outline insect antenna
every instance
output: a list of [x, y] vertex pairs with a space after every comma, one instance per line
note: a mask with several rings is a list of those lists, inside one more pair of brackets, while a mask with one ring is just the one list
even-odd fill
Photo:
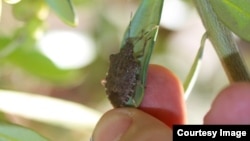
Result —
[[130, 15], [130, 20], [128, 28], [128, 33], [127, 37], [128, 35], [127, 39], [128, 39], [132, 36], [130, 36], [131, 32], [130, 34], [131, 30], [131, 27], [133, 14], [132, 11]]

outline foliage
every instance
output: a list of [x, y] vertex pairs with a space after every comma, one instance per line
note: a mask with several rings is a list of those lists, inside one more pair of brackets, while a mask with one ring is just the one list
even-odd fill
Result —
[[23, 127], [9, 124], [4, 123], [0, 123], [0, 139], [6, 141], [49, 141], [43, 137], [39, 135], [33, 131]]
[[[5, 3], [11, 4], [12, 9], [11, 13], [15, 18], [18, 26], [13, 31], [9, 31], [0, 33], [0, 52], [1, 78], [5, 75], [9, 76], [10, 71], [21, 70], [32, 76], [32, 79], [36, 78], [40, 82], [44, 82], [48, 85], [58, 86], [60, 84], [77, 85], [78, 89], [72, 88], [68, 93], [73, 93], [80, 90], [86, 93], [99, 93], [100, 86], [96, 86], [98, 81], [106, 72], [101, 73], [97, 70], [103, 70], [106, 62], [100, 59], [103, 55], [99, 55], [99, 59], [94, 60], [95, 65], [90, 65], [83, 69], [73, 70], [64, 70], [59, 68], [47, 57], [40, 52], [37, 48], [37, 43], [42, 34], [46, 31], [46, 21], [51, 10], [70, 28], [77, 26], [81, 18], [76, 15], [77, 12], [71, 0], [4, 0]], [[143, 70], [139, 73], [142, 77], [142, 82], [145, 83], [145, 78], [147, 73], [147, 69], [152, 53], [156, 35], [158, 30], [152, 30], [158, 24], [161, 17], [161, 8], [163, 5], [163, 0], [154, 1], [148, 0], [144, 0], [130, 24], [126, 21], [127, 30], [124, 35], [123, 41], [120, 47], [125, 43], [127, 38], [140, 36], [142, 30], [153, 31], [149, 36], [153, 38], [147, 48], [146, 54], [141, 61], [143, 65]], [[212, 8], [216, 14], [217, 22], [221, 24], [223, 28], [227, 27], [231, 31], [246, 41], [250, 41], [248, 22], [250, 21], [248, 5], [250, 4], [247, 0], [236, 1], [234, 0], [209, 0]], [[107, 17], [103, 12], [114, 8], [107, 9], [98, 7], [96, 3], [107, 6], [110, 3], [99, 1], [83, 1], [75, 0], [74, 2], [82, 6], [93, 8], [93, 5], [97, 6], [93, 13], [97, 13], [102, 16], [95, 19], [93, 17], [94, 24], [89, 27], [95, 28], [94, 33], [92, 30], [92, 36], [98, 40], [97, 44], [107, 48], [98, 48], [98, 51], [106, 55], [113, 51], [118, 46], [117, 37], [113, 33], [119, 31], [115, 23], [110, 20], [114, 17]], [[58, 111], [63, 113], [68, 107], [73, 113], [65, 113], [64, 118], [71, 117], [76, 117], [83, 114], [83, 111], [88, 111], [86, 115], [93, 115], [92, 124], [98, 120], [100, 113], [75, 103], [69, 103], [65, 101], [59, 102], [52, 98], [49, 100], [45, 98], [28, 95], [23, 96], [21, 93], [12, 95], [6, 91], [0, 90], [0, 97], [7, 99], [8, 96], [12, 96], [8, 102], [13, 102], [12, 106], [18, 107], [18, 102], [14, 100], [23, 98], [25, 103], [32, 103], [29, 107], [36, 107], [39, 103], [44, 107], [48, 106], [53, 107]], [[10, 141], [15, 140], [37, 140], [46, 141], [47, 139], [29, 129], [12, 124], [0, 123], [0, 140], [6, 140]], [[46, 117], [51, 119], [45, 119], [33, 118], [37, 121], [44, 122], [56, 128], [60, 126], [80, 131], [82, 132], [82, 126], [86, 127], [86, 123], [79, 122], [80, 126], [79, 128], [76, 123], [68, 121], [57, 123], [52, 120], [54, 116], [58, 115], [56, 111]], [[203, 37], [201, 48], [196, 57], [193, 65], [185, 84], [187, 90], [193, 80], [199, 66], [198, 62], [202, 55], [205, 40]], [[18, 113], [28, 119], [32, 119], [36, 112], [41, 113], [45, 113], [50, 108], [43, 108], [39, 109], [32, 109], [33, 115]], [[13, 112], [12, 107], [8, 105], [7, 110], [3, 108], [3, 103], [0, 103], [0, 110], [8, 114], [17, 114], [17, 111]], [[87, 96], [79, 95], [85, 98], [87, 103], [89, 97], [95, 97], [99, 103], [104, 96], [96, 95]], [[3, 78], [0, 82], [2, 84], [1, 89], [12, 89]], [[216, 32], [207, 27], [205, 21], [204, 24], [208, 31], [207, 37], [213, 41], [211, 37], [212, 33]], [[0, 0], [0, 13], [5, 12], [2, 0]], [[142, 42], [135, 46], [135, 51], [140, 51]], [[139, 99], [143, 98], [143, 91], [137, 91]], [[195, 0], [197, 10], [201, 7], [198, 1], [200, 0]], [[18, 83], [25, 83], [26, 80], [21, 77], [22, 81], [18, 81]], [[94, 127], [89, 127], [86, 132], [90, 132]], [[93, 89], [97, 91], [91, 92], [87, 89]], [[62, 132], [69, 132], [67, 130], [62, 129]], [[215, 21], [208, 18], [207, 20], [213, 22]], [[225, 70], [234, 72], [234, 70], [226, 69]], [[232, 67], [236, 70], [241, 68]], [[56, 103], [58, 106], [51, 106]], [[27, 136], [20, 136], [21, 133]], [[201, 15], [201, 20], [205, 17]], [[242, 68], [247, 68], [243, 64]], [[7, 73], [3, 70], [7, 68]], [[222, 55], [218, 53], [220, 58]], [[88, 73], [92, 75], [84, 75]], [[1, 120], [6, 119], [1, 117]], [[101, 32], [106, 34], [100, 34]]]
[[219, 0], [221, 1], [215, 0], [211, 0], [211, 5], [212, 5], [214, 10], [222, 22], [231, 30], [236, 34], [242, 38], [248, 41], [250, 41], [250, 36], [249, 34], [250, 28], [248, 24], [249, 22], [250, 24], [250, 11], [248, 7], [250, 5], [250, 1], [246, 0], [234, 1], [236, 0]]
[[[139, 75], [141, 84], [140, 84], [136, 87], [135, 98], [131, 98], [127, 103], [127, 105], [130, 105], [139, 106], [143, 98], [144, 94], [144, 87], [141, 87], [146, 85], [147, 70], [150, 59], [155, 43], [157, 37], [160, 20], [162, 11], [162, 8], [164, 0], [158, 0], [157, 2], [144, 0], [140, 5], [140, 6], [135, 14], [134, 18], [131, 21], [127, 28], [127, 30], [125, 33], [121, 47], [124, 47], [124, 43], [130, 38], [134, 39], [136, 40], [142, 36], [143, 36], [143, 40], [136, 41], [134, 46], [135, 54], [139, 54], [143, 51], [142, 57], [140, 57], [141, 71], [140, 69]], [[136, 103], [136, 105], [133, 104]]]

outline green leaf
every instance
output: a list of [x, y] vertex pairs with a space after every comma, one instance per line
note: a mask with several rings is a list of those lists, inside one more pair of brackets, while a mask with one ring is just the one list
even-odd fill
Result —
[[37, 133], [31, 130], [20, 126], [3, 123], [0, 123], [0, 140], [3, 141], [48, 141], [48, 140]]
[[[147, 33], [146, 37], [143, 37], [144, 39], [137, 41], [134, 45], [134, 50], [135, 54], [138, 54], [142, 52], [143, 48], [145, 48], [145, 50], [141, 59], [139, 60], [142, 68], [139, 73], [139, 76], [141, 84], [137, 85], [136, 90], [135, 97], [131, 98], [128, 102], [128, 105], [133, 106], [139, 106], [143, 98], [144, 94], [144, 87], [146, 83], [146, 81], [148, 66], [153, 49], [156, 39], [158, 31], [158, 28], [161, 16], [162, 10], [162, 8], [164, 0], [143, 0], [140, 5], [135, 14], [125, 33], [121, 47], [123, 47], [126, 42], [128, 38], [135, 38], [135, 39], [142, 36], [145, 32]], [[146, 46], [145, 42], [147, 42]]]
[[48, 4], [62, 20], [67, 24], [71, 26], [76, 26], [78, 23], [78, 21], [75, 15], [75, 13], [72, 5], [71, 0], [46, 0], [46, 1]]
[[245, 40], [250, 41], [250, 25], [249, 27], [250, 19], [250, 10], [249, 5], [250, 7], [250, 1], [248, 0], [210, 0], [212, 6], [219, 19], [231, 30], [237, 35], [240, 37]]
[[10, 44], [10, 43], [12, 40], [12, 38], [4, 36], [1, 36], [0, 39], [0, 44], [1, 42], [0, 49], [0, 54], [2, 54], [2, 50], [9, 44]]
[[[5, 113], [22, 117], [31, 120], [41, 122], [48, 124], [66, 128], [72, 130], [85, 130], [92, 131], [95, 125], [101, 117], [102, 113], [94, 109], [88, 107], [81, 104], [65, 100], [54, 98], [33, 93], [27, 93], [15, 91], [0, 90], [0, 111]], [[0, 115], [1, 117], [1, 112]]]
[[11, 38], [2, 36], [1, 38], [0, 36], [0, 44], [1, 42], [0, 49], [0, 58], [1, 62], [0, 60], [1, 64], [4, 60], [3, 58], [4, 58], [13, 52], [16, 48], [17, 45], [18, 47], [18, 43], [16, 42], [11, 41], [14, 39]]
[[57, 82], [60, 82], [64, 81], [69, 80], [74, 77], [74, 73], [72, 71], [68, 70], [64, 70], [60, 69], [50, 60], [34, 48], [35, 47], [31, 48], [28, 49], [24, 47], [30, 46], [26, 44], [23, 46], [21, 46], [17, 49], [11, 54], [7, 57], [8, 61], [9, 61], [27, 71], [28, 72], [32, 73], [32, 74], [42, 78]]
[[12, 5], [11, 10], [12, 8], [12, 13], [16, 19], [20, 20], [24, 22], [25, 22], [24, 26], [26, 26], [26, 23], [29, 22], [31, 20], [38, 20], [38, 19], [44, 22], [48, 14], [48, 7], [44, 0], [35, 0], [37, 1], [31, 0], [23, 0], [18, 3]]

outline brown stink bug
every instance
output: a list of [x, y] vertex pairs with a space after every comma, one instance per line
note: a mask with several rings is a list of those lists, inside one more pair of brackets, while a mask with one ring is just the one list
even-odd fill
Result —
[[[105, 86], [108, 97], [114, 107], [121, 107], [130, 106], [137, 107], [138, 103], [135, 102], [134, 98], [137, 86], [138, 87], [145, 87], [141, 84], [140, 79], [141, 81], [139, 73], [141, 69], [141, 65], [139, 59], [143, 56], [146, 44], [149, 39], [145, 38], [144, 36], [146, 36], [147, 32], [142, 32], [142, 35], [139, 37], [128, 37], [125, 42], [124, 46], [120, 49], [120, 52], [116, 54], [112, 54], [110, 57], [110, 66], [108, 72], [104, 81], [103, 80], [103, 85]], [[136, 53], [134, 52], [134, 48], [135, 44], [140, 40], [144, 40], [144, 44], [143, 45], [142, 50]]]

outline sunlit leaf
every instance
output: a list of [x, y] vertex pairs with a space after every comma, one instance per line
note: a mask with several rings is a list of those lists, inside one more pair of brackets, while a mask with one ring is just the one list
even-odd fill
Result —
[[12, 39], [13, 38], [10, 38], [2, 36], [1, 38], [0, 36], [0, 44], [1, 42], [0, 49], [0, 58], [1, 62], [5, 60], [3, 59], [10, 54], [15, 50], [18, 45], [18, 44], [17, 42], [13, 42]]
[[249, 27], [250, 19], [250, 10], [249, 5], [250, 7], [250, 1], [248, 0], [210, 0], [211, 3], [215, 12], [218, 16], [221, 21], [231, 30], [240, 37], [245, 40], [250, 41], [250, 25]]
[[[14, 91], [0, 90], [0, 110], [6, 113], [23, 117], [28, 119], [37, 121], [68, 128], [69, 129], [76, 129], [87, 130], [92, 131], [95, 125], [101, 116], [101, 113], [95, 110], [80, 104], [64, 100], [49, 97], [36, 94], [27, 93]], [[32, 141], [37, 141], [36, 139]]]
[[37, 133], [31, 130], [20, 126], [9, 124], [4, 123], [0, 123], [0, 140], [3, 141], [48, 141], [48, 140]]
[[76, 26], [78, 23], [74, 10], [72, 5], [71, 0], [46, 0], [46, 1], [48, 4], [62, 20], [69, 25], [74, 26]]
[[32, 49], [28, 49], [21, 46], [8, 56], [7, 59], [13, 63], [14, 64], [37, 76], [42, 78], [57, 82], [61, 82], [66, 80], [70, 80], [74, 77], [74, 73], [72, 71], [68, 70], [62, 70], [60, 69], [50, 60], [34, 48]]
[[21, 1], [22, 0], [4, 0], [6, 3], [11, 4], [15, 4]]
[[[135, 43], [134, 48], [134, 52], [138, 54], [138, 53], [142, 52], [143, 48], [145, 47], [145, 50], [141, 59], [140, 60], [141, 67], [140, 74], [139, 73], [141, 81], [140, 79], [141, 84], [138, 85], [136, 89], [136, 93], [134, 98], [132, 98], [128, 101], [128, 105], [138, 106], [141, 102], [144, 95], [144, 88], [146, 81], [148, 66], [149, 62], [153, 49], [156, 39], [158, 31], [158, 26], [160, 21], [162, 10], [162, 8], [164, 0], [143, 0], [141, 3], [125, 33], [121, 47], [124, 47], [124, 45], [128, 38], [136, 38], [140, 37], [145, 35], [142, 34], [146, 33], [144, 39], [139, 41]], [[147, 43], [145, 46], [145, 41]], [[136, 105], [133, 104], [136, 103]]]
[[12, 6], [12, 13], [16, 19], [23, 21], [28, 22], [31, 20], [38, 20], [38, 19], [44, 22], [44, 21], [47, 17], [48, 13], [48, 10], [49, 12], [47, 4], [43, 1], [45, 0], [35, 0], [37, 1], [31, 0], [23, 0], [18, 3], [13, 5]]

